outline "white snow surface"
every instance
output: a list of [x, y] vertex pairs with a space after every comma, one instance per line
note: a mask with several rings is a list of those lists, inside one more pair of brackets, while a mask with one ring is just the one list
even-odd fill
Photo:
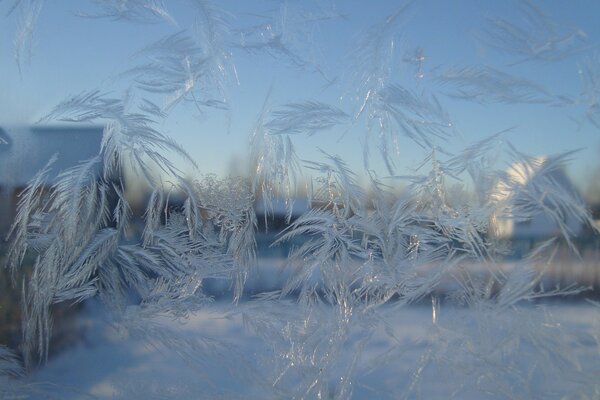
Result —
[[[124, 334], [105, 323], [105, 313], [89, 305], [81, 322], [86, 328], [84, 338], [66, 351], [52, 358], [30, 377], [37, 384], [52, 383], [52, 393], [63, 399], [112, 399], [265, 398], [265, 384], [273, 374], [274, 363], [269, 363], [273, 349], [247, 329], [239, 316], [223, 318], [233, 306], [225, 302], [216, 302], [180, 321], [155, 318], [156, 323], [169, 328], [181, 338], [212, 338], [228, 344], [230, 350], [236, 349], [247, 363], [248, 377], [233, 380], [226, 364], [215, 355], [213, 364], [195, 363], [190, 354], [180, 354]], [[388, 322], [387, 328], [378, 330], [368, 341], [361, 358], [353, 384], [352, 398], [421, 398], [425, 399], [448, 398], [476, 399], [486, 395], [481, 386], [506, 384], [501, 378], [487, 375], [486, 369], [501, 371], [503, 366], [514, 368], [518, 366], [535, 376], [536, 363], [545, 358], [531, 353], [539, 351], [517, 341], [513, 346], [519, 350], [508, 354], [504, 346], [494, 347], [519, 336], [505, 337], [507, 326], [498, 325], [496, 335], [480, 331], [478, 338], [476, 318], [482, 317], [476, 311], [465, 308], [446, 307], [442, 304], [437, 311], [437, 324], [432, 322], [432, 308], [424, 304], [399, 308], [389, 307], [382, 312]], [[531, 385], [516, 393], [529, 398], [559, 398], [565, 395], [581, 393], [580, 377], [598, 373], [600, 362], [598, 342], [593, 339], [599, 327], [598, 308], [588, 303], [569, 303], [551, 302], [543, 305], [528, 305], [518, 312], [533, 316], [551, 313], [572, 346], [570, 354], [576, 360], [575, 367], [566, 362], [562, 381], [546, 380], [542, 373], [530, 380]], [[479, 351], [468, 346], [444, 349], [444, 354], [435, 354], [441, 350], [440, 342], [453, 347], [453, 333], [472, 330], [474, 336], [482, 341], [481, 346], [490, 346], [489, 353], [475, 354]], [[350, 335], [348, 342], [349, 349], [361, 338]], [[462, 369], [462, 380], [456, 381], [459, 365]], [[264, 381], [252, 377], [258, 373]], [[502, 354], [492, 354], [501, 347]], [[423, 364], [427, 358], [436, 361]], [[343, 355], [350, 361], [352, 354]], [[500, 364], [485, 366], [494, 361]]]

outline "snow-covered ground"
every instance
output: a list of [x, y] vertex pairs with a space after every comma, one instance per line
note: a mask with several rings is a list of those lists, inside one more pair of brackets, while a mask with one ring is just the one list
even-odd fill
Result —
[[[543, 305], [531, 305], [510, 312], [506, 317], [442, 305], [437, 311], [437, 324], [432, 322], [432, 307], [423, 305], [384, 309], [381, 314], [388, 323], [370, 335], [359, 359], [352, 386], [352, 398], [397, 398], [400, 394], [410, 398], [480, 398], [488, 392], [504, 395], [490, 397], [547, 398], [598, 396], [598, 380], [592, 377], [600, 375], [600, 353], [597, 338], [599, 315], [598, 308], [586, 302], [570, 303], [550, 302]], [[277, 365], [269, 362], [274, 350], [245, 326], [240, 316], [224, 318], [232, 306], [224, 302], [217, 302], [179, 322], [156, 318], [156, 327], [163, 327], [173, 333], [172, 344], [198, 340], [216, 341], [226, 345], [200, 359], [191, 353], [179, 352], [131, 336], [105, 323], [102, 312], [89, 305], [81, 323], [85, 325], [85, 338], [68, 350], [51, 359], [31, 377], [35, 383], [51, 383], [52, 393], [62, 399], [109, 398], [129, 399], [198, 398], [256, 398], [273, 397], [270, 385], [276, 381]], [[548, 342], [528, 344], [528, 324], [540, 316], [551, 315], [555, 324], [548, 327]], [[347, 341], [349, 352], [354, 352], [363, 336], [350, 334]], [[539, 363], [551, 363], [562, 372], [550, 380], [545, 366]], [[563, 356], [554, 357], [554, 351], [561, 349], [543, 348], [550, 343], [566, 346]], [[341, 365], [349, 365], [353, 354], [344, 354]]]

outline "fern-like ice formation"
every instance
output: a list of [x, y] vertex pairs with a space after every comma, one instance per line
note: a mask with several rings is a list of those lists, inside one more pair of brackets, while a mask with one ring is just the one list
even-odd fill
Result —
[[[9, 349], [0, 345], [0, 396], [17, 397], [45, 389], [28, 385], [24, 376], [35, 360], [47, 358], [53, 326], [52, 305], [99, 299], [110, 316], [110, 323], [128, 334], [206, 371], [216, 359], [230, 379], [262, 398], [350, 398], [357, 393], [394, 398], [415, 398], [440, 375], [449, 397], [480, 396], [522, 398], [561, 394], [592, 397], [599, 393], [593, 372], [585, 372], [569, 348], [575, 340], [551, 315], [528, 305], [541, 297], [583, 294], [587, 287], [574, 283], [548, 289], [544, 282], [562, 241], [577, 254], [576, 237], [583, 226], [595, 227], [584, 201], [565, 181], [563, 169], [575, 152], [541, 158], [525, 155], [505, 140], [511, 130], [504, 130], [456, 151], [449, 145], [460, 133], [443, 101], [425, 81], [422, 48], [418, 52], [419, 81], [412, 87], [398, 78], [396, 49], [414, 3], [406, 3], [362, 34], [350, 56], [349, 71], [336, 82], [302, 45], [314, 26], [347, 18], [333, 7], [295, 8], [285, 2], [273, 11], [254, 15], [262, 23], [248, 27], [234, 27], [234, 17], [212, 2], [196, 0], [185, 3], [194, 17], [190, 26], [183, 26], [164, 1], [94, 1], [94, 11], [79, 16], [148, 23], [165, 23], [176, 31], [152, 42], [135, 54], [142, 62], [119, 76], [130, 80], [130, 90], [122, 97], [95, 89], [74, 95], [57, 105], [41, 122], [100, 123], [104, 127], [99, 154], [61, 171], [55, 167], [58, 153], [31, 179], [19, 197], [18, 210], [8, 237], [7, 265], [14, 273], [29, 254], [34, 261], [30, 276], [23, 283], [23, 362]], [[273, 92], [266, 98], [250, 134], [250, 174], [247, 179], [204, 174], [188, 151], [161, 130], [177, 104], [190, 101], [201, 114], [224, 108], [233, 114], [230, 85], [240, 79], [232, 55], [240, 48], [251, 55], [265, 53], [303, 72], [316, 73], [332, 87], [341, 81], [340, 96], [351, 104], [333, 104], [323, 100], [287, 101], [275, 106]], [[446, 68], [432, 75], [455, 98], [488, 105], [585, 106], [588, 121], [598, 126], [598, 81], [595, 56], [582, 63], [580, 74], [585, 89], [581, 100], [568, 101], [532, 81], [495, 67], [477, 65]], [[516, 58], [514, 63], [561, 60], [584, 51], [582, 30], [561, 30], [530, 1], [522, 2], [526, 28], [503, 19], [492, 19], [481, 38], [484, 44]], [[158, 319], [183, 321], [210, 306], [209, 282], [224, 281], [232, 297], [226, 318], [241, 318], [247, 330], [265, 343], [266, 352], [252, 355], [220, 338], [198, 335], [187, 337]], [[262, 201], [266, 230], [279, 199], [284, 199], [286, 227], [269, 245], [290, 247], [287, 281], [277, 290], [248, 297], [244, 287], [261, 266], [257, 248], [258, 222], [254, 204]], [[339, 155], [322, 150], [317, 160], [303, 158], [295, 140], [321, 138], [341, 128], [348, 136], [360, 130], [368, 183]], [[505, 267], [507, 227], [530, 223], [541, 215], [557, 229], [554, 237], [536, 243], [510, 268]], [[15, 43], [19, 69], [26, 59], [35, 22], [42, 9], [42, 0], [27, 0], [9, 5], [20, 14]], [[413, 341], [401, 338], [403, 326], [395, 322], [396, 314], [422, 302], [431, 303], [432, 319], [425, 323], [426, 335]], [[153, 188], [144, 202], [143, 216], [137, 221], [127, 191], [129, 173]], [[300, 217], [292, 214], [302, 180], [308, 180], [309, 208]], [[199, 374], [207, 382], [206, 396], [243, 397]], [[419, 149], [420, 165], [408, 171], [399, 170], [407, 148]], [[399, 380], [390, 379], [385, 387], [369, 387], [367, 376], [402, 371]], [[405, 181], [403, 195], [385, 182]], [[377, 162], [390, 180], [377, 177]], [[368, 147], [374, 143], [381, 156], [373, 157]], [[370, 346], [379, 347], [377, 356], [364, 350]], [[422, 350], [405, 364], [405, 354]], [[509, 169], [499, 164], [498, 159], [508, 160]]]

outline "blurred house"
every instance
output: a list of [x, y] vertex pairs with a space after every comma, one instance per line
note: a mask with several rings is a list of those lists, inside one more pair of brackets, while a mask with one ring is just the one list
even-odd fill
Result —
[[274, 243], [282, 232], [292, 223], [305, 213], [310, 210], [310, 204], [306, 198], [285, 199], [280, 197], [273, 198], [270, 204], [266, 204], [260, 199], [255, 202], [254, 207], [257, 220], [256, 242], [259, 257], [279, 257], [286, 258], [291, 248], [298, 247], [305, 242], [307, 238], [303, 236], [298, 236], [285, 242], [274, 245]]
[[0, 237], [4, 236], [10, 227], [16, 211], [19, 193], [25, 188], [29, 180], [41, 169], [45, 166], [54, 154], [58, 155], [50, 176], [50, 184], [55, 180], [59, 172], [75, 165], [79, 162], [90, 158], [98, 154], [100, 150], [103, 130], [101, 127], [18, 127], [0, 128]]
[[[490, 233], [497, 237], [514, 241], [526, 241], [530, 243], [561, 235], [561, 224], [573, 237], [581, 234], [585, 225], [577, 218], [573, 209], [562, 206], [570, 200], [583, 205], [582, 196], [561, 168], [545, 168], [552, 160], [547, 157], [538, 157], [530, 163], [515, 163], [507, 170], [505, 179], [499, 182], [494, 189], [492, 196], [501, 206], [492, 217]], [[557, 201], [559, 197], [564, 201]]]
[[594, 203], [590, 205], [592, 216], [594, 223], [596, 229], [600, 230], [600, 203]]
[[278, 233], [285, 229], [289, 224], [297, 219], [310, 209], [310, 205], [306, 198], [296, 198], [287, 200], [280, 197], [276, 197], [266, 204], [262, 199], [257, 200], [254, 205], [254, 209], [257, 219], [259, 232], [267, 230], [273, 232]]

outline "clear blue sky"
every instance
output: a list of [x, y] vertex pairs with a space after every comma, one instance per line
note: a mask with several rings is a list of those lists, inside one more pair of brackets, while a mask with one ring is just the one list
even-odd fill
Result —
[[[560, 34], [578, 29], [586, 33], [588, 49], [556, 62], [535, 61], [514, 63], [515, 57], [487, 47], [479, 40], [490, 19], [520, 20], [516, 1], [442, 1], [425, 0], [412, 3], [395, 32], [395, 55], [391, 80], [412, 90], [435, 93], [448, 111], [459, 136], [439, 145], [451, 151], [456, 151], [485, 136], [509, 127], [517, 127], [505, 136], [522, 151], [537, 156], [583, 147], [568, 172], [581, 187], [585, 187], [593, 169], [600, 165], [600, 130], [585, 120], [586, 105], [580, 104], [562, 107], [534, 104], [478, 104], [452, 99], [442, 94], [446, 89], [432, 78], [447, 68], [485, 65], [535, 81], [553, 94], [578, 98], [583, 90], [577, 69], [595, 50], [592, 45], [600, 42], [600, 2], [588, 0], [574, 2], [548, 1], [539, 4]], [[314, 14], [317, 4], [328, 10], [331, 3], [344, 17], [313, 24], [296, 24], [289, 16], [284, 24], [287, 43], [308, 64], [303, 69], [285, 61], [285, 57], [273, 58], [263, 53], [251, 54], [232, 48], [232, 62], [238, 74], [239, 84], [231, 74], [227, 90], [232, 102], [231, 126], [228, 130], [226, 113], [211, 110], [201, 116], [189, 102], [174, 108], [159, 128], [184, 146], [206, 172], [224, 173], [232, 164], [232, 160], [243, 160], [248, 152], [248, 136], [266, 96], [271, 90], [271, 105], [317, 99], [335, 105], [349, 112], [357, 110], [350, 100], [352, 59], [348, 57], [370, 25], [381, 22], [398, 8], [399, 1], [376, 1], [300, 2], [288, 1], [288, 10], [292, 16], [302, 7]], [[0, 125], [31, 124], [67, 96], [88, 90], [99, 89], [120, 95], [132, 85], [131, 76], [121, 76], [122, 72], [140, 63], [133, 53], [155, 40], [190, 26], [195, 15], [187, 0], [165, 2], [178, 25], [165, 22], [147, 24], [101, 19], [82, 18], [77, 14], [98, 12], [94, 2], [78, 0], [49, 1], [45, 3], [36, 25], [32, 45], [32, 56], [19, 75], [14, 55], [14, 42], [18, 12], [3, 18], [0, 33]], [[340, 155], [357, 171], [362, 170], [362, 149], [364, 145], [364, 125], [340, 127], [308, 137], [293, 137], [301, 159], [319, 159], [318, 148]], [[281, 1], [220, 1], [233, 30], [264, 22], [262, 16], [281, 16]], [[425, 154], [407, 138], [401, 138], [396, 159], [399, 172], [409, 173]], [[423, 79], [415, 78], [417, 65], [401, 61], [414, 55], [415, 48], [423, 48]], [[311, 71], [317, 63], [327, 77], [337, 80], [329, 86], [322, 75]], [[384, 176], [383, 165], [373, 153], [374, 167]], [[0, 2], [0, 9], [4, 14], [12, 2]], [[284, 19], [275, 17], [273, 29]], [[240, 35], [231, 35], [227, 40], [236, 41]]]

